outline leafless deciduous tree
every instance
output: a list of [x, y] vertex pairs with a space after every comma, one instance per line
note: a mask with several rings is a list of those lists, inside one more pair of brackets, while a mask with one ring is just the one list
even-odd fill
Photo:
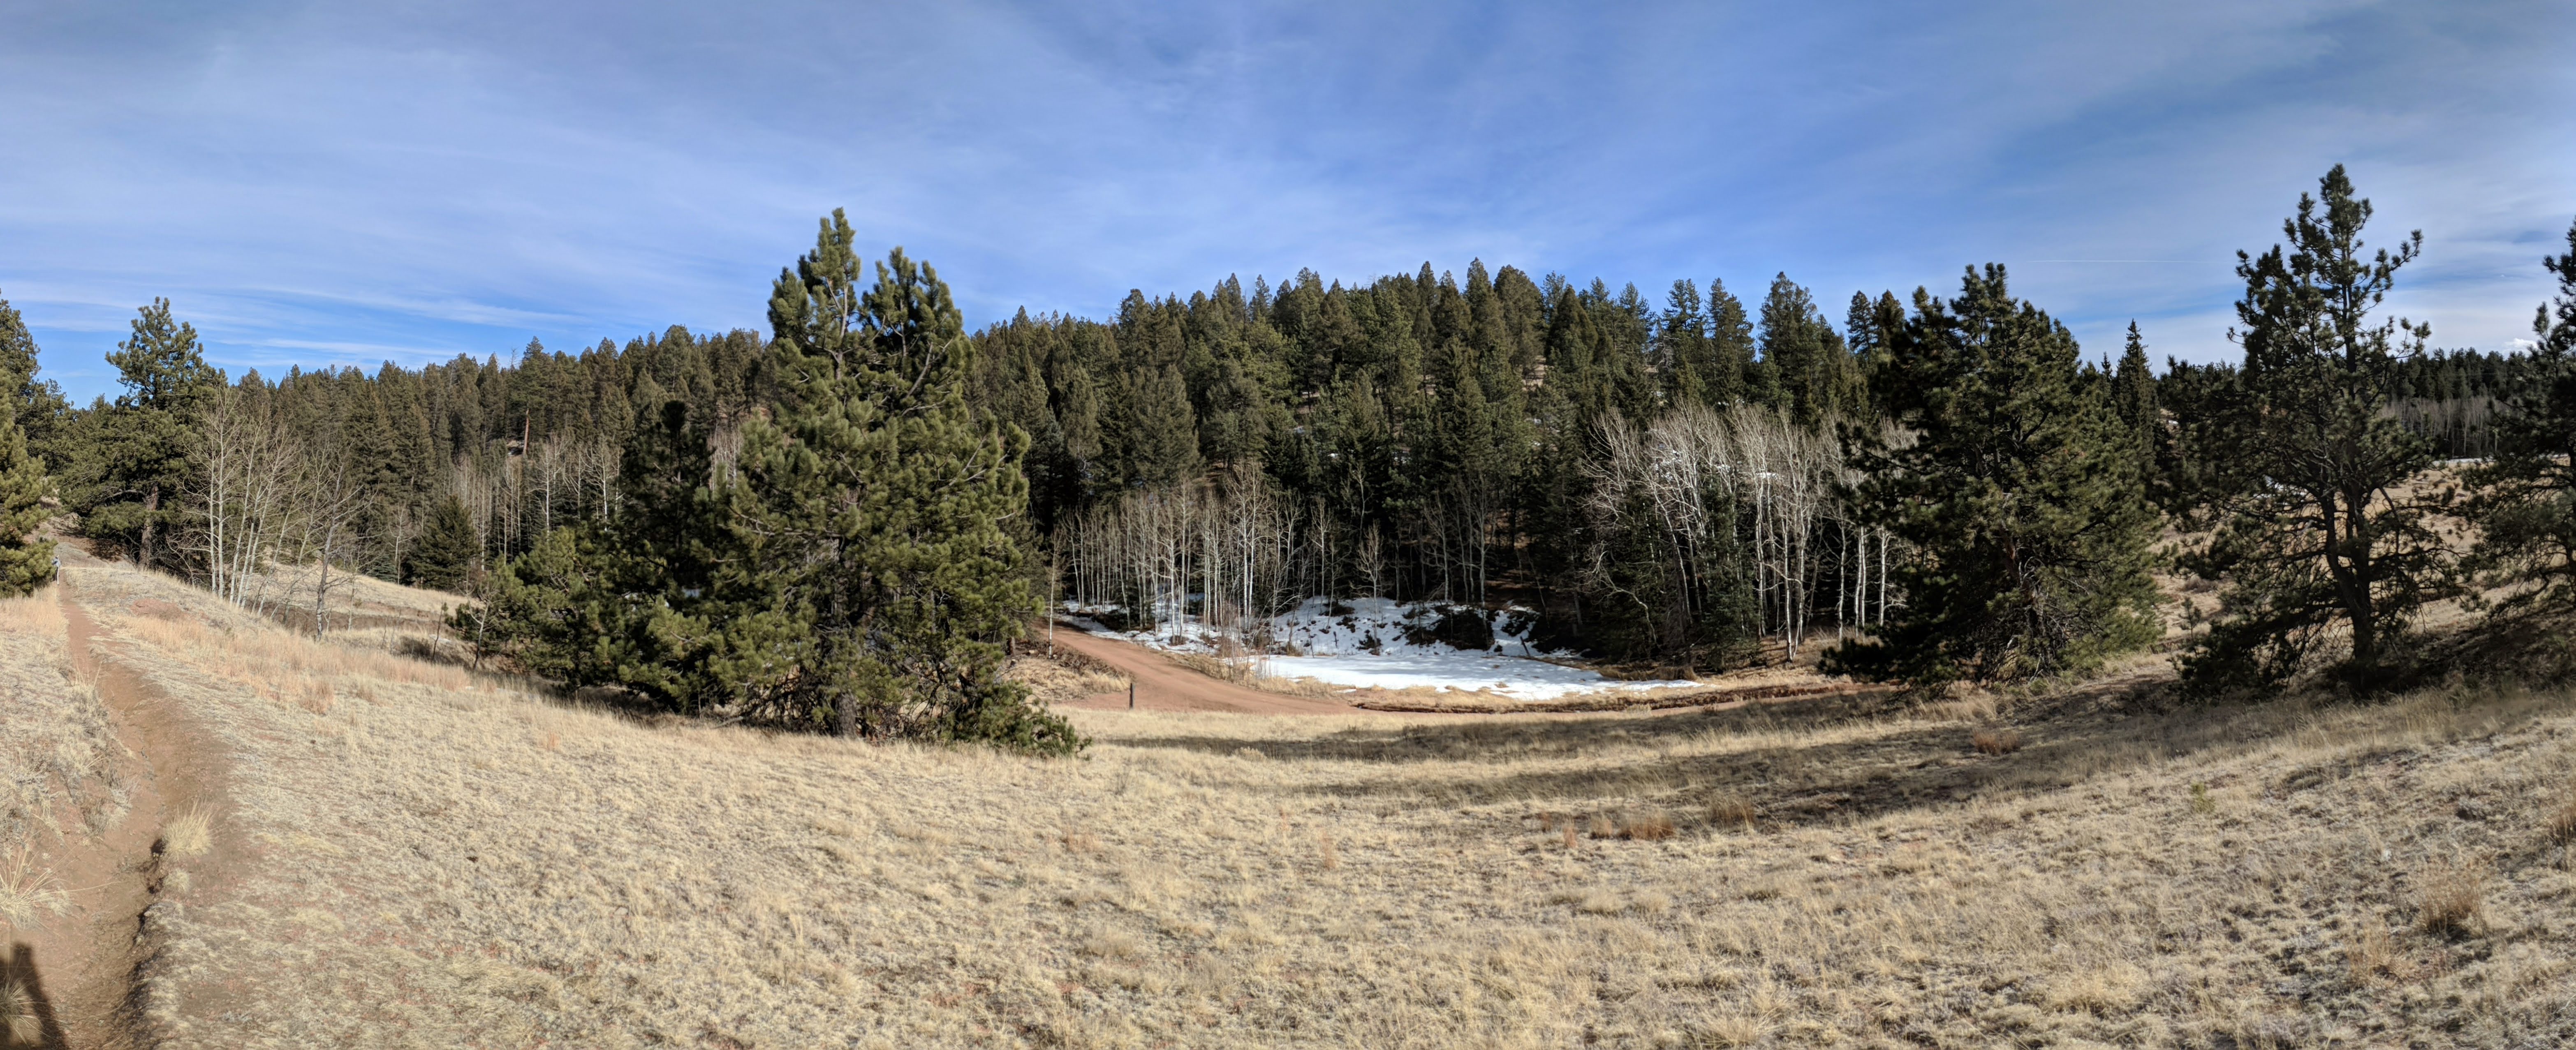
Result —
[[1121, 607], [1143, 627], [1171, 623], [1195, 611], [1204, 625], [1228, 633], [1246, 647], [1264, 646], [1267, 619], [1298, 598], [1297, 516], [1255, 465], [1245, 464], [1213, 480], [1195, 481], [1167, 489], [1131, 492], [1114, 501], [1105, 501], [1067, 525], [1057, 540], [1066, 581], [1076, 602]]

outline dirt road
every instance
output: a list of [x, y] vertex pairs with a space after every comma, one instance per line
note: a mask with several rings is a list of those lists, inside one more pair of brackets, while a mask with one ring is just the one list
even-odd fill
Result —
[[[1145, 710], [1230, 712], [1254, 714], [1358, 714], [1364, 711], [1340, 700], [1276, 694], [1218, 680], [1179, 665], [1160, 654], [1133, 644], [1059, 627], [1054, 636], [1055, 647], [1078, 653], [1134, 680], [1136, 708]], [[1129, 701], [1125, 692], [1090, 696], [1073, 706], [1101, 709], [1125, 709]]]

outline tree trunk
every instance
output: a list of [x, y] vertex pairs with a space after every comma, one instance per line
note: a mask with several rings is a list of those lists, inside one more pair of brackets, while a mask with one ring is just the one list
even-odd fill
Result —
[[153, 547], [161, 495], [159, 485], [155, 484], [148, 490], [145, 501], [146, 516], [143, 523], [137, 554], [137, 568], [149, 570], [154, 566]]

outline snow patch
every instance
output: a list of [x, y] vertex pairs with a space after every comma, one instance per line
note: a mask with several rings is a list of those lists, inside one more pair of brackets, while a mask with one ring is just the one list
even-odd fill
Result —
[[[1540, 657], [1568, 658], [1573, 654], [1539, 652], [1529, 639], [1538, 619], [1532, 611], [1515, 607], [1494, 612], [1438, 603], [1401, 603], [1381, 598], [1354, 599], [1343, 604], [1315, 597], [1270, 621], [1270, 638], [1286, 655], [1250, 656], [1263, 676], [1305, 678], [1332, 685], [1393, 690], [1416, 688], [1477, 693], [1518, 700], [1547, 700], [1580, 693], [1642, 691], [1695, 685], [1688, 681], [1618, 681], [1581, 667], [1566, 666]], [[1154, 631], [1112, 632], [1093, 617], [1111, 610], [1066, 604], [1067, 621], [1089, 631], [1167, 652], [1217, 653], [1226, 634], [1191, 618], [1163, 624]], [[1478, 616], [1489, 625], [1495, 645], [1489, 650], [1461, 649], [1429, 637], [1443, 619], [1462, 613]]]

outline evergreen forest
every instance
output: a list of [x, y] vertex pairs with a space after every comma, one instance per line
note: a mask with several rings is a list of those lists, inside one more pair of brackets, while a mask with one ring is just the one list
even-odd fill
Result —
[[[194, 581], [235, 604], [330, 631], [336, 579], [371, 576], [455, 593], [454, 634], [481, 655], [571, 687], [606, 686], [643, 706], [853, 735], [975, 741], [1061, 753], [1082, 741], [1000, 673], [1010, 647], [1048, 609], [1070, 601], [1136, 628], [1192, 616], [1260, 649], [1267, 620], [1308, 600], [1377, 597], [1456, 608], [1479, 624], [1521, 616], [1543, 645], [1617, 662], [1709, 672], [1815, 656], [1827, 670], [1931, 688], [2077, 675], [2159, 641], [2169, 613], [2196, 628], [2182, 660], [2189, 692], [2212, 700], [2261, 696], [2312, 672], [2363, 695], [2415, 674], [2411, 626], [2428, 602], [2476, 592], [2501, 610], [2576, 604], [2576, 225], [2526, 352], [2434, 349], [2431, 331], [2382, 308], [2422, 241], [2369, 228], [2370, 206], [2338, 166], [2238, 259], [2237, 361], [2153, 364], [2151, 333], [2133, 324], [2122, 347], [2086, 347], [1994, 264], [1906, 294], [1678, 279], [1651, 292], [1477, 262], [1346, 282], [1310, 272], [1126, 299], [1100, 318], [1025, 313], [970, 332], [938, 270], [895, 249], [877, 258], [836, 211], [772, 286], [766, 331], [667, 331], [569, 352], [544, 346], [414, 368], [224, 373], [170, 301], [142, 306], [112, 354], [122, 392], [76, 407], [42, 376], [28, 328], [0, 302], [0, 370], [14, 399], [0, 429], [0, 591], [23, 593], [50, 577], [49, 517], [99, 552]], [[2206, 582], [2215, 595], [2174, 612], [2156, 582], [2164, 572]]]

